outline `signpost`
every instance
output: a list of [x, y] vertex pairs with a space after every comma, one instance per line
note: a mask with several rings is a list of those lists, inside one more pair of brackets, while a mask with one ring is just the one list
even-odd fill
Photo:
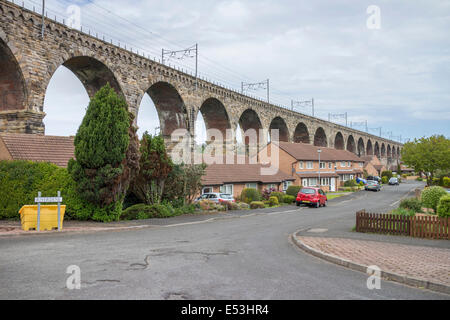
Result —
[[38, 207], [37, 218], [37, 231], [40, 231], [40, 204], [43, 203], [57, 203], [58, 207], [58, 231], [62, 230], [61, 229], [61, 203], [63, 199], [61, 196], [61, 192], [59, 190], [57, 193], [57, 197], [43, 197], [41, 196], [41, 192], [38, 192], [38, 197], [35, 198], [35, 204], [36, 202]]

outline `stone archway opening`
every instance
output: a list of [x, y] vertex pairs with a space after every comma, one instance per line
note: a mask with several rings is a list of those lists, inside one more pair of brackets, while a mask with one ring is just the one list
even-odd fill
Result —
[[272, 120], [272, 121], [269, 128], [269, 137], [271, 141], [272, 139], [272, 131], [270, 130], [278, 130], [279, 136], [279, 141], [288, 142], [289, 140], [289, 133], [288, 128], [285, 121], [281, 117], [277, 117]]
[[369, 139], [367, 143], [366, 152], [367, 155], [371, 155], [375, 154], [373, 152], [373, 148], [371, 140]]
[[197, 120], [201, 116], [204, 122], [204, 126], [207, 134], [205, 135], [207, 142], [211, 138], [208, 133], [211, 130], [218, 130], [222, 135], [224, 142], [227, 138], [227, 130], [230, 130], [231, 128], [229, 117], [224, 105], [218, 100], [214, 98], [210, 98], [205, 100], [199, 110], [199, 114], [197, 116]]
[[381, 156], [382, 158], [386, 157], [386, 148], [384, 142], [381, 147]]
[[387, 147], [387, 157], [390, 159], [392, 156], [391, 150], [391, 146], [389, 144]]
[[347, 145], [346, 150], [352, 152], [352, 153], [356, 153], [356, 144], [354, 139], [352, 135], [350, 135], [347, 140]]
[[26, 98], [26, 89], [23, 74], [17, 61], [7, 44], [0, 39], [0, 111], [4, 111], [21, 110], [26, 108], [25, 104]]
[[343, 136], [341, 132], [338, 132], [335, 137], [335, 139], [334, 143], [335, 149], [342, 150], [346, 149], [345, 148], [345, 145]]
[[376, 141], [375, 146], [374, 153], [379, 159], [381, 155], [380, 154], [380, 149], [378, 141], [377, 143]]
[[323, 128], [321, 127], [319, 127], [316, 131], [314, 137], [314, 144], [315, 146], [326, 147], [328, 146], [327, 139], [327, 137]]
[[358, 145], [357, 149], [358, 151], [358, 155], [359, 157], [364, 156], [365, 156], [365, 149], [364, 142], [362, 138], [359, 138], [358, 141]]
[[296, 127], [294, 134], [293, 141], [296, 143], [302, 143], [309, 144], [310, 142], [310, 138], [307, 126], [304, 123], [300, 122]]
[[245, 149], [245, 156], [252, 156], [256, 155], [259, 151], [259, 145], [264, 142], [260, 140], [265, 137], [260, 137], [260, 131], [263, 127], [259, 117], [255, 111], [251, 109], [246, 109], [241, 115], [239, 121], [239, 125], [243, 133], [242, 141], [244, 145]]

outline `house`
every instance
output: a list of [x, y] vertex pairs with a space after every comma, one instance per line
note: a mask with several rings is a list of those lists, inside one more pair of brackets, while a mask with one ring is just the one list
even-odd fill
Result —
[[364, 165], [363, 169], [367, 172], [369, 176], [381, 176], [382, 172], [387, 170], [386, 166], [383, 164], [381, 162], [376, 155], [369, 155], [367, 156], [362, 156], [361, 159], [364, 160]]
[[25, 160], [37, 162], [49, 162], [61, 167], [67, 167], [69, 159], [74, 158], [74, 137], [50, 136], [30, 134], [6, 133], [0, 133], [0, 160]]
[[240, 197], [241, 193], [244, 188], [254, 188], [260, 190], [273, 188], [278, 191], [284, 191], [295, 179], [290, 175], [278, 170], [277, 174], [269, 175], [262, 174], [262, 170], [265, 166], [261, 164], [214, 164], [210, 165], [205, 169], [206, 173], [202, 178], [202, 184], [203, 186], [202, 193], [221, 192], [231, 194], [236, 198]]
[[[294, 178], [294, 185], [309, 186], [321, 186], [324, 191], [336, 191], [338, 186], [342, 186], [344, 182], [350, 180], [363, 176], [363, 169], [364, 161], [353, 153], [345, 150], [339, 150], [332, 148], [314, 146], [314, 145], [299, 143], [280, 142], [276, 143], [270, 143], [260, 151], [259, 156], [261, 163], [270, 163], [270, 157], [274, 148], [277, 148], [279, 153], [279, 169]], [[319, 149], [320, 151], [320, 164], [319, 161]]]

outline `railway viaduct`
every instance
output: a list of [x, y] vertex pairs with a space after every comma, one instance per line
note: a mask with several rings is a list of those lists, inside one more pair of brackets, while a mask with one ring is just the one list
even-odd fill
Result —
[[185, 128], [193, 137], [196, 117], [201, 112], [207, 128], [215, 128], [224, 133], [228, 128], [235, 132], [238, 126], [245, 132], [250, 129], [279, 129], [280, 141], [300, 142], [348, 150], [360, 155], [376, 155], [385, 163], [395, 162], [400, 156], [402, 144], [297, 112], [252, 98], [210, 82], [198, 79], [189, 74], [156, 62], [130, 50], [125, 49], [91, 35], [70, 28], [59, 22], [45, 18], [45, 38], [41, 38], [41, 15], [6, 1], [0, 0], [0, 132], [15, 132], [35, 134], [45, 134], [43, 119], [46, 115], [43, 107], [46, 90], [50, 80], [56, 69], [62, 65], [71, 70], [82, 82], [89, 96], [92, 97], [99, 88], [108, 83], [126, 100], [130, 111], [138, 117], [140, 103], [145, 93], [149, 94], [156, 107], [160, 120], [162, 134], [167, 139], [175, 129]]

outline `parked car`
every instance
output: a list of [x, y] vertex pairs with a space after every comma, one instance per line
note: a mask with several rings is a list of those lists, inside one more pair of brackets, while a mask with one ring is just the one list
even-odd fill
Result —
[[321, 206], [326, 206], [327, 204], [327, 197], [324, 191], [319, 188], [309, 187], [304, 187], [299, 191], [296, 200], [297, 207], [298, 206], [302, 205], [300, 204], [305, 204], [313, 206], [317, 208]]
[[369, 180], [365, 186], [365, 190], [370, 191], [381, 191], [381, 186], [377, 181], [373, 180]]
[[367, 179], [367, 181], [376, 181], [380, 183], [382, 179], [380, 178], [382, 177], [374, 176], [368, 176]]
[[389, 185], [399, 185], [399, 179], [395, 177], [391, 177], [393, 178], [390, 178], [389, 183]]
[[194, 202], [197, 202], [203, 200], [209, 200], [220, 204], [228, 202], [236, 202], [233, 196], [229, 194], [221, 193], [205, 193], [196, 199]]

